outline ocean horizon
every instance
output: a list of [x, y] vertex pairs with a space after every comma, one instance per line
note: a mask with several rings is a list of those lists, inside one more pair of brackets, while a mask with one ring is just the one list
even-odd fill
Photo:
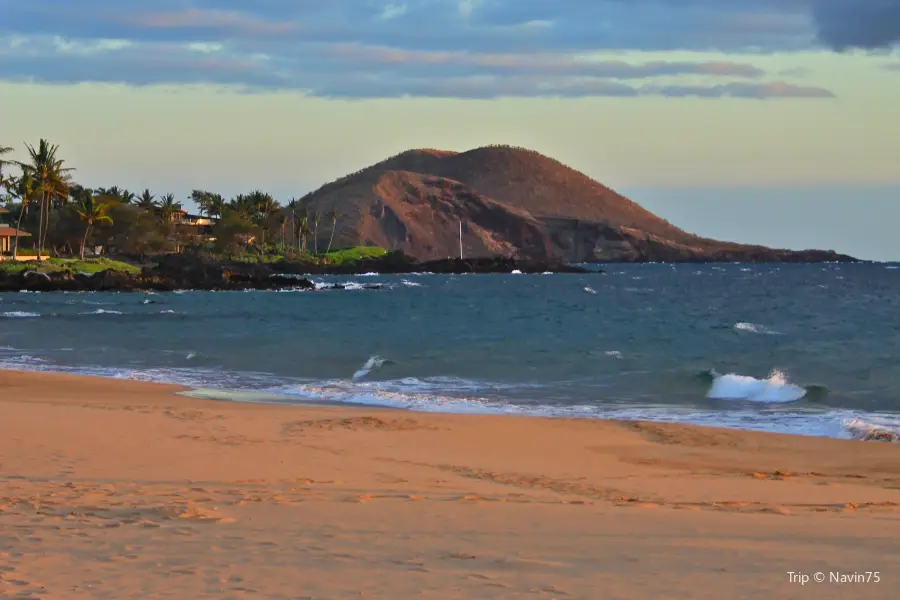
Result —
[[[220, 399], [304, 404], [320, 402], [383, 406], [410, 410], [661, 421], [829, 437], [860, 437], [872, 430], [900, 434], [900, 367], [896, 360], [900, 334], [900, 270], [891, 263], [851, 264], [681, 264], [595, 265], [607, 273], [536, 275], [383, 275], [312, 277], [317, 284], [344, 283], [347, 289], [316, 292], [0, 293], [0, 368], [60, 372], [181, 384]], [[361, 289], [365, 283], [383, 283], [382, 289]]]

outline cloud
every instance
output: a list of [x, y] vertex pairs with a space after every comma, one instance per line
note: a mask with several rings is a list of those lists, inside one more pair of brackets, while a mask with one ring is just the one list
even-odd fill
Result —
[[[329, 96], [368, 97], [403, 95], [493, 97], [500, 95], [676, 95], [693, 89], [699, 97], [830, 97], [826, 89], [772, 83], [758, 66], [726, 59], [728, 53], [789, 52], [825, 46], [835, 49], [886, 47], [897, 41], [899, 0], [553, 0], [221, 0], [31, 0], [17, 3], [2, 0], [4, 17], [0, 22], [0, 78], [51, 82], [104, 81], [140, 85], [159, 83], [213, 83], [249, 89], [288, 89]], [[597, 53], [671, 50], [722, 54], [720, 60], [593, 60]], [[776, 78], [800, 77], [799, 72], [785, 67]]]
[[842, 50], [854, 48], [869, 49], [887, 48], [900, 43], [900, 0], [814, 0], [813, 13], [820, 40], [831, 48]]

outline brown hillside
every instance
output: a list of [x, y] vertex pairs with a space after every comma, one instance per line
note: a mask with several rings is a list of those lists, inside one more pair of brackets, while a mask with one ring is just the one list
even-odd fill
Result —
[[630, 227], [682, 243], [699, 243], [701, 239], [682, 230], [644, 209], [634, 202], [583, 174], [553, 159], [531, 150], [506, 146], [488, 146], [461, 153], [427, 149], [412, 150], [402, 153], [324, 187], [322, 191], [360, 177], [369, 179], [389, 170], [399, 170], [434, 175], [461, 182], [478, 193], [508, 205], [524, 209], [536, 217], [558, 217], [605, 222], [610, 225]]
[[372, 177], [365, 176], [321, 194], [313, 205], [322, 213], [334, 207], [342, 214], [336, 235], [341, 244], [373, 245], [401, 251], [424, 260], [444, 258], [459, 255], [460, 222], [462, 226], [463, 253], [468, 256], [525, 255], [537, 258], [548, 258], [554, 253], [539, 221], [526, 212], [502, 204], [477, 194], [461, 183], [443, 178], [402, 171], [383, 171]]
[[[403, 251], [419, 260], [459, 255], [459, 222], [463, 223], [464, 254], [471, 256], [508, 255], [543, 257], [550, 253], [570, 261], [709, 261], [816, 260], [842, 260], [836, 253], [801, 254], [706, 239], [684, 231], [589, 177], [533, 150], [493, 145], [460, 153], [437, 150], [410, 150], [327, 184], [304, 199], [311, 210], [325, 216], [335, 207], [341, 215], [335, 237], [335, 246], [372, 245]], [[331, 222], [319, 226], [319, 247], [323, 248], [331, 232]]]

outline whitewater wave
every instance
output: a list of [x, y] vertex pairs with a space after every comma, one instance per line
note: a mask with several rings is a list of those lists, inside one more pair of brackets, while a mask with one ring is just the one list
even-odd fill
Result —
[[387, 362], [386, 359], [376, 355], [369, 358], [360, 369], [359, 369], [353, 374], [352, 379], [355, 380], [365, 377], [371, 373], [371, 371], [379, 369]]
[[117, 315], [121, 315], [124, 313], [116, 310], [96, 309], [97, 310], [86, 312], [82, 312], [78, 314], [83, 315], [101, 315], [106, 314]]
[[864, 417], [855, 416], [842, 419], [842, 424], [844, 428], [852, 438], [865, 441], [881, 441], [893, 443], [900, 443], [900, 419], [894, 416], [880, 415], [868, 415]]
[[774, 369], [767, 379], [761, 379], [732, 373], [723, 375], [712, 371], [713, 383], [706, 397], [723, 400], [740, 400], [764, 403], [783, 403], [794, 402], [803, 398], [807, 394], [807, 390], [803, 387], [789, 383], [784, 373]]
[[42, 316], [38, 313], [19, 311], [10, 311], [6, 312], [0, 313], [0, 317], [7, 318], [37, 318]]
[[416, 282], [412, 282], [408, 280], [402, 278], [401, 283], [404, 285], [408, 287], [420, 287], [423, 285], [421, 284]]
[[769, 335], [780, 335], [780, 332], [763, 325], [746, 322], [739, 322], [734, 325], [734, 329], [746, 332]]
[[592, 288], [588, 286], [586, 286], [585, 288], [584, 286], [584, 291], [590, 294], [597, 294], [597, 291]]
[[[0, 369], [64, 372], [121, 379], [179, 384], [224, 400], [293, 404], [321, 401], [386, 407], [426, 412], [513, 414], [527, 416], [627, 420], [693, 424], [736, 429], [900, 443], [900, 415], [896, 415], [837, 409], [824, 411], [801, 407], [789, 409], [736, 405], [736, 410], [705, 409], [667, 404], [650, 405], [533, 403], [503, 399], [522, 387], [554, 388], [553, 384], [503, 383], [479, 381], [450, 377], [407, 378], [384, 381], [349, 380], [300, 382], [263, 373], [226, 371], [215, 368], [192, 368], [180, 367], [135, 369], [129, 368], [69, 367], [32, 355], [2, 356], [13, 349], [5, 347], [0, 355]], [[770, 381], [711, 373], [707, 374], [720, 383], [739, 381], [747, 388], [765, 387]], [[369, 372], [388, 361], [373, 355], [357, 373], [368, 368]], [[183, 357], [189, 361], [197, 357], [193, 351]], [[785, 381], [781, 389], [792, 389]], [[795, 396], [802, 389], [793, 386]]]

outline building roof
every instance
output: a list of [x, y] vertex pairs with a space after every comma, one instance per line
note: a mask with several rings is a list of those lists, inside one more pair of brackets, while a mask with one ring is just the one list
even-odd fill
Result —
[[21, 237], [28, 237], [32, 235], [24, 231], [18, 230], [18, 232], [15, 228], [3, 225], [0, 225], [0, 237], [15, 237], [17, 234]]
[[0, 214], [2, 214], [9, 213], [9, 210], [3, 207], [0, 207]]

